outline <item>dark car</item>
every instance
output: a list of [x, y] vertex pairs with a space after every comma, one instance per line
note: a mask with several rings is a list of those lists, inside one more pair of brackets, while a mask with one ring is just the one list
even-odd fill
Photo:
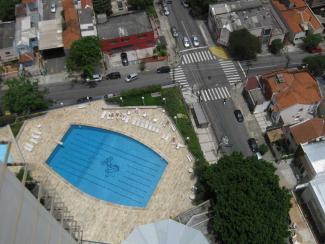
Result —
[[239, 110], [234, 110], [234, 113], [236, 118], [238, 122], [243, 122], [244, 120], [244, 118], [241, 111]]
[[163, 67], [159, 67], [157, 70], [157, 73], [169, 73], [171, 69], [170, 68], [169, 66], [161, 66]]
[[125, 52], [121, 53], [121, 59], [123, 66], [127, 66], [129, 63], [127, 55], [127, 53], [123, 53]]
[[123, 5], [122, 1], [117, 1], [117, 5], [119, 10], [123, 10]]
[[248, 144], [252, 152], [254, 152], [254, 153], [258, 151], [258, 148], [257, 143], [255, 139], [256, 138], [249, 138], [248, 140]]
[[172, 26], [174, 27], [171, 27], [171, 32], [173, 37], [176, 38], [180, 35], [178, 33], [176, 27]]
[[106, 79], [120, 79], [121, 77], [121, 76], [120, 72], [111, 72], [113, 73], [108, 73], [110, 74], [106, 75]]
[[94, 100], [93, 99], [93, 98], [89, 96], [90, 97], [84, 97], [77, 99], [77, 103], [84, 103], [90, 101]]

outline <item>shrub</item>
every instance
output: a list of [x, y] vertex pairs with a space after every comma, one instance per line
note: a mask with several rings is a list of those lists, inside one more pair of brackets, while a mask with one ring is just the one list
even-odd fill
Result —
[[267, 145], [265, 144], [261, 144], [259, 147], [259, 152], [263, 155], [267, 152], [268, 152], [269, 149]]
[[10, 115], [5, 115], [0, 117], [0, 127], [10, 124], [14, 123], [16, 119], [16, 115], [12, 114]]

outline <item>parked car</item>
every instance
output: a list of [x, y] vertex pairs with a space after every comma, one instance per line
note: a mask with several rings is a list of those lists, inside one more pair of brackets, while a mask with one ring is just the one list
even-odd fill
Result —
[[171, 69], [170, 70], [170, 66], [161, 66], [163, 67], [159, 67], [157, 70], [157, 73], [169, 73]]
[[88, 96], [89, 97], [84, 97], [77, 99], [77, 103], [82, 103], [90, 101], [94, 100], [93, 99], [92, 97]]
[[51, 13], [55, 13], [56, 11], [56, 4], [54, 3], [52, 3], [50, 7], [50, 11]]
[[164, 0], [161, 2], [162, 8], [167, 7], [167, 2]]
[[112, 72], [106, 75], [106, 79], [120, 79], [121, 77], [121, 76], [120, 72]]
[[198, 37], [195, 35], [193, 35], [192, 38], [192, 42], [194, 47], [198, 47], [200, 45]]
[[321, 47], [318, 46], [318, 47], [308, 49], [309, 52], [312, 53], [321, 53], [323, 51]]
[[132, 74], [128, 74], [125, 78], [125, 81], [128, 82], [130, 82], [137, 79], [138, 78], [138, 74], [136, 73], [130, 73]]
[[183, 44], [185, 48], [189, 48], [190, 46], [190, 42], [188, 38], [189, 37], [184, 36], [183, 39]]
[[111, 98], [117, 96], [113, 93], [109, 93], [111, 94], [106, 94], [104, 95], [104, 99], [106, 99]]
[[256, 152], [255, 155], [259, 161], [260, 160], [263, 159], [261, 153], [260, 152]]
[[257, 143], [255, 138], [249, 138], [248, 140], [248, 144], [252, 152], [256, 153], [258, 150], [258, 148]]
[[309, 64], [306, 64], [302, 63], [302, 64], [297, 66], [298, 71], [299, 70], [306, 69], [308, 65]]
[[163, 9], [164, 15], [167, 16], [170, 14], [170, 13], [167, 6], [164, 6]]
[[171, 27], [171, 32], [173, 37], [176, 38], [180, 35], [178, 33], [176, 27], [172, 26], [174, 27]]
[[121, 54], [121, 59], [123, 67], [124, 66], [128, 66], [129, 62], [128, 60], [127, 53], [123, 52]]
[[244, 118], [241, 111], [239, 110], [234, 110], [234, 113], [236, 118], [238, 122], [243, 122], [244, 120]]
[[182, 5], [186, 8], [190, 7], [189, 6], [188, 0], [181, 0]]
[[93, 74], [92, 77], [88, 78], [86, 78], [86, 82], [91, 82], [102, 81], [102, 76], [99, 74]]

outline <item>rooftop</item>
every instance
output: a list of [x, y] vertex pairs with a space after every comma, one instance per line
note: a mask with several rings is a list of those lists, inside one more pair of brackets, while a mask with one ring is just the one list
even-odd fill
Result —
[[132, 13], [109, 18], [107, 22], [103, 24], [97, 24], [98, 35], [100, 39], [110, 39], [144, 33], [152, 31], [152, 27], [148, 17], [145, 12], [135, 12], [137, 13]]
[[15, 22], [13, 21], [11, 22], [4, 22], [0, 23], [0, 49], [11, 47], [12, 47], [14, 42], [15, 36]]
[[31, 18], [30, 16], [26, 16], [24, 17], [20, 17], [16, 18], [16, 26], [15, 37], [16, 45], [22, 45], [29, 46], [30, 44], [29, 42], [31, 38], [36, 38], [37, 35], [35, 27], [31, 27]]
[[62, 34], [62, 27], [61, 20], [59, 19], [53, 19], [55, 20], [40, 21], [39, 24], [39, 50], [44, 50], [58, 48], [63, 47]]
[[321, 100], [321, 96], [317, 82], [312, 76], [311, 74], [306, 71], [302, 70], [299, 71], [295, 70], [282, 70], [268, 73], [261, 76], [261, 80], [268, 85], [271, 90], [271, 94], [267, 94], [266, 99], [271, 99], [272, 95], [276, 96], [276, 101], [275, 105], [273, 109], [277, 111], [284, 109], [296, 104], [313, 104], [317, 103]]
[[302, 145], [301, 146], [309, 163], [311, 168], [312, 168], [315, 173], [316, 176], [318, 173], [325, 172], [325, 141], [321, 141], [319, 142]]
[[272, 5], [280, 12], [284, 19], [287, 23], [292, 32], [297, 33], [304, 32], [310, 28], [312, 28], [312, 30], [316, 30], [323, 27], [319, 21], [311, 10], [307, 5], [304, 0], [271, 0]]
[[323, 215], [324, 215], [325, 211], [325, 175], [324, 173], [317, 176], [312, 180], [309, 183], [310, 188], [313, 192], [315, 195], [320, 207], [322, 208], [322, 213], [319, 213]]
[[81, 4], [82, 8], [90, 8], [88, 7], [92, 8], [93, 6], [92, 0], [81, 0]]
[[301, 144], [314, 140], [317, 138], [325, 136], [325, 121], [322, 119], [318, 118], [314, 118], [301, 123], [300, 123], [290, 127], [290, 131], [296, 142], [296, 143]]
[[78, 40], [81, 38], [80, 33], [80, 29], [77, 12], [75, 8], [72, 0], [63, 0], [64, 19], [65, 19], [66, 24], [66, 28], [63, 32], [63, 36], [64, 48], [65, 48], [69, 49], [74, 41]]
[[91, 23], [92, 25], [93, 21], [92, 12], [93, 12], [90, 8], [86, 8], [84, 9], [80, 9], [79, 12], [79, 19], [80, 25], [83, 24], [87, 24]]

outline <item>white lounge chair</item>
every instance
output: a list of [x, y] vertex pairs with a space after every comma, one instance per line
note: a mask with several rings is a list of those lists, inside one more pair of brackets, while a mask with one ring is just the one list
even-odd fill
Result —
[[148, 127], [148, 128], [151, 132], [152, 129], [152, 126], [154, 126], [150, 123]]
[[149, 121], [146, 121], [145, 126], [144, 128], [147, 129], [149, 125]]
[[137, 119], [136, 126], [140, 127], [140, 124], [141, 120], [139, 119], [138, 121]]
[[145, 121], [141, 121], [141, 127], [144, 128], [145, 126]]
[[32, 152], [33, 148], [27, 147], [29, 146], [24, 145], [24, 149], [30, 152]]
[[32, 149], [33, 149], [34, 145], [27, 142], [23, 145]]
[[127, 123], [128, 123], [129, 119], [129, 117], [126, 117], [124, 122]]
[[186, 156], [190, 163], [192, 160], [191, 154], [190, 156], [189, 154], [187, 155]]
[[107, 113], [106, 111], [103, 111], [101, 115], [101, 119], [104, 119]]
[[42, 132], [35, 129], [33, 129], [32, 132], [38, 135], [41, 135], [42, 133]]
[[129, 111], [127, 111], [127, 115], [130, 115], [132, 113]]
[[172, 124], [170, 124], [172, 130], [175, 132], [176, 130], [175, 126]]
[[40, 124], [38, 124], [37, 127], [40, 128], [43, 126]]
[[33, 133], [32, 136], [32, 138], [37, 139], [41, 138], [39, 137], [41, 136]]
[[134, 119], [132, 121], [132, 125], [135, 125], [137, 121], [138, 120]]
[[170, 134], [168, 133], [164, 139], [166, 141], [170, 138]]
[[161, 132], [160, 131], [159, 127], [156, 127], [154, 131], [157, 133]]
[[145, 113], [144, 112], [143, 117], [146, 117], [148, 115]]
[[158, 120], [159, 119], [155, 118], [154, 117], [153, 122], [157, 122]]
[[30, 138], [30, 142], [35, 143], [33, 144], [38, 144], [38, 140], [34, 139], [35, 138]]

